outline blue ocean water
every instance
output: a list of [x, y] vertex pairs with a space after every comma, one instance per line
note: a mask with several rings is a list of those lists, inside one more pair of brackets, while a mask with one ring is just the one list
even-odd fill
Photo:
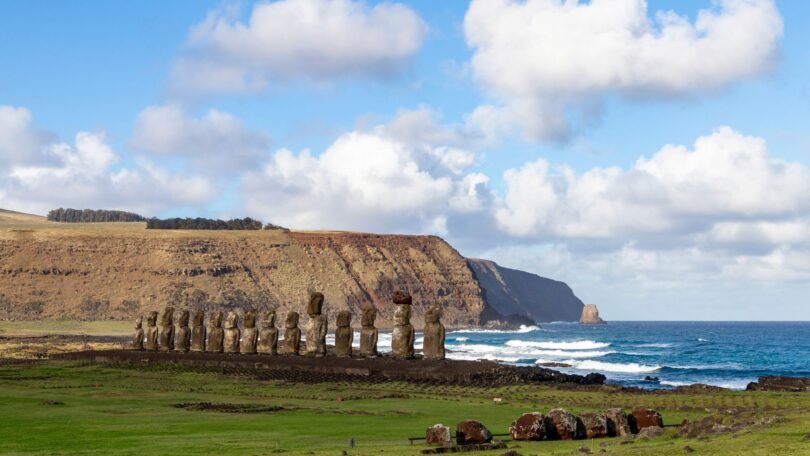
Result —
[[[611, 322], [605, 325], [589, 326], [572, 323], [554, 323], [512, 331], [451, 331], [447, 333], [448, 357], [456, 359], [492, 359], [514, 364], [563, 363], [572, 367], [554, 368], [561, 371], [580, 374], [599, 372], [607, 376], [608, 382], [648, 388], [666, 388], [695, 383], [702, 383], [743, 390], [747, 384], [764, 375], [810, 376], [810, 322]], [[649, 376], [658, 380], [644, 380]]]

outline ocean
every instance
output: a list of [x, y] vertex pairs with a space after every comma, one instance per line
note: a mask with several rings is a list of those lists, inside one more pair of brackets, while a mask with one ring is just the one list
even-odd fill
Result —
[[744, 389], [748, 383], [766, 375], [810, 376], [810, 322], [611, 322], [605, 325], [588, 326], [575, 323], [555, 323], [526, 327], [512, 331], [476, 330], [447, 331], [446, 343], [449, 358], [470, 360], [481, 359], [499, 360], [505, 363], [527, 365], [554, 362], [571, 366], [553, 368], [567, 373], [586, 374], [593, 371], [604, 374], [610, 383], [654, 389], [701, 383], [733, 389]]

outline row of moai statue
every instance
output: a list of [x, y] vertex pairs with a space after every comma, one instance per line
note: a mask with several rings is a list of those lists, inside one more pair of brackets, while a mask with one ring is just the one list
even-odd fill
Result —
[[[279, 330], [276, 326], [276, 312], [271, 310], [264, 315], [260, 328], [256, 328], [256, 310], [245, 310], [243, 328], [239, 329], [237, 313], [230, 311], [227, 315], [223, 329], [223, 311], [215, 311], [210, 314], [208, 326], [204, 326], [204, 310], [195, 310], [192, 316], [192, 324], [189, 328], [190, 311], [182, 310], [175, 321], [175, 308], [168, 307], [163, 310], [158, 323], [158, 312], [152, 310], [147, 317], [147, 329], [142, 328], [142, 316], [136, 319], [133, 348], [137, 350], [163, 351], [290, 355], [301, 354], [301, 331], [299, 327], [299, 315], [296, 311], [287, 314], [283, 339], [279, 340]], [[410, 323], [412, 299], [406, 292], [394, 292], [393, 301], [396, 306], [394, 326], [392, 336], [392, 354], [395, 358], [406, 359], [414, 358], [415, 329]], [[327, 352], [326, 339], [328, 324], [326, 316], [322, 314], [324, 299], [323, 293], [313, 292], [307, 307], [309, 322], [306, 332], [306, 354], [314, 356], [325, 356]], [[424, 359], [445, 359], [445, 329], [440, 321], [442, 312], [440, 305], [433, 305], [427, 311], [425, 317], [423, 355]], [[375, 326], [377, 310], [373, 307], [362, 309], [359, 351], [361, 357], [377, 357], [378, 330]], [[354, 331], [351, 326], [352, 314], [348, 311], [339, 311], [336, 318], [335, 343], [334, 351], [337, 356], [353, 356], [353, 343]]]

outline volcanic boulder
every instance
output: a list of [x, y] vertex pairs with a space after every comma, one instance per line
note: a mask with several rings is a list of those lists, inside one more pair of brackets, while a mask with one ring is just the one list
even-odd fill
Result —
[[456, 441], [458, 445], [464, 445], [488, 443], [492, 441], [492, 434], [482, 423], [476, 420], [466, 420], [458, 423], [456, 431]]
[[450, 428], [441, 424], [437, 424], [427, 428], [425, 439], [427, 445], [436, 445], [444, 447], [448, 447], [452, 445]]
[[632, 430], [629, 424], [627, 416], [621, 408], [611, 408], [606, 411], [605, 415], [607, 422], [608, 437], [624, 437], [632, 435]]
[[542, 414], [538, 412], [528, 413], [522, 415], [512, 422], [510, 426], [509, 432], [513, 440], [519, 441], [542, 440], [546, 437], [546, 417]]
[[628, 418], [631, 430], [635, 433], [637, 433], [641, 430], [648, 427], [658, 427], [663, 428], [664, 423], [660, 413], [652, 409], [637, 409], [632, 411]]
[[608, 425], [607, 418], [604, 414], [592, 413], [583, 413], [579, 415], [579, 417], [583, 424], [585, 431], [585, 437], [589, 439], [600, 438], [604, 438], [608, 436]]
[[547, 417], [547, 423], [546, 430], [548, 440], [570, 440], [583, 439], [585, 436], [585, 429], [581, 420], [576, 416], [563, 409], [558, 408], [550, 411]]

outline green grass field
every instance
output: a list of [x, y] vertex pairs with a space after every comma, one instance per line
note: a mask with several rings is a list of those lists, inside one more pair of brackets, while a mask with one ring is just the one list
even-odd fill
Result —
[[[623, 444], [621, 438], [568, 442], [507, 442], [519, 454], [579, 454], [583, 445], [595, 454], [636, 455], [686, 454], [686, 445], [695, 450], [694, 454], [745, 455], [810, 454], [810, 442], [802, 438], [810, 429], [810, 395], [789, 393], [717, 392], [694, 394], [650, 394], [601, 391], [578, 391], [536, 386], [493, 388], [394, 383], [378, 384], [364, 383], [290, 384], [244, 376], [183, 370], [179, 367], [115, 368], [47, 360], [29, 365], [0, 367], [0, 454], [296, 454], [341, 455], [344, 450], [351, 455], [395, 455], [416, 454], [425, 447], [419, 442], [411, 446], [406, 438], [422, 436], [426, 427], [436, 423], [451, 425], [468, 418], [479, 419], [496, 434], [505, 433], [511, 421], [521, 413], [563, 407], [573, 412], [598, 411], [614, 406], [655, 408], [663, 414], [666, 423], [675, 424], [686, 418], [693, 421], [712, 414], [720, 416], [723, 423], [733, 424], [736, 416], [748, 414], [772, 425], [747, 425], [736, 432], [692, 438], [678, 436], [674, 427], [658, 438]], [[179, 408], [175, 405], [205, 403], [223, 404], [250, 412], [232, 413]], [[350, 449], [348, 443], [353, 437], [357, 447]], [[487, 453], [503, 454], [504, 450]]]

